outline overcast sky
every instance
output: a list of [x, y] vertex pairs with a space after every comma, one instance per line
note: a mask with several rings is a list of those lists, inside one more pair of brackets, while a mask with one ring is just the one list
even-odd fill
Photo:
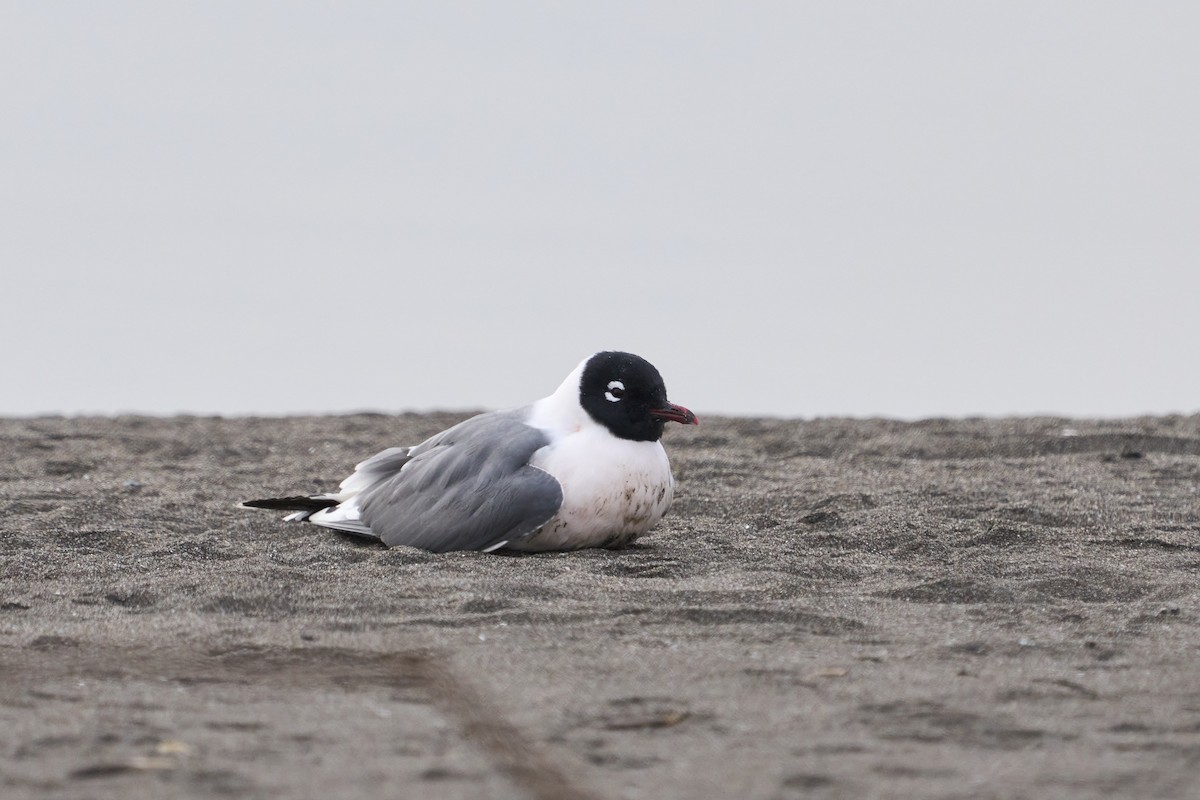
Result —
[[16, 2], [0, 2], [0, 333], [6, 352], [0, 414], [143, 411], [235, 414], [504, 407], [543, 397], [588, 353], [609, 347], [641, 353], [660, 367], [674, 401], [706, 413], [900, 416], [1052, 413], [1111, 416], [1200, 410], [1200, 4], [1192, 2], [994, 2], [580, 3]]

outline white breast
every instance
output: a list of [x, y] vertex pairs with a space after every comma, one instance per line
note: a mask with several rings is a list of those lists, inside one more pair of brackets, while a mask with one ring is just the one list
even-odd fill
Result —
[[552, 474], [562, 484], [563, 502], [559, 513], [538, 531], [510, 547], [526, 550], [553, 550], [600, 546], [619, 547], [651, 529], [661, 520], [673, 498], [673, 481], [666, 453], [659, 442], [640, 442], [618, 439], [599, 426], [591, 425], [561, 437], [535, 454], [530, 464]]

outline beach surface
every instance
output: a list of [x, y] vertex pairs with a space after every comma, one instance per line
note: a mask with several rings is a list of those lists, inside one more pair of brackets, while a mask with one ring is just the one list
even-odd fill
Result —
[[387, 446], [416, 443], [465, 415], [365, 415], [287, 418], [41, 418], [0, 420], [0, 795], [5, 798], [328, 797], [531, 798], [1200, 798], [1200, 415], [1097, 421], [1051, 419], [889, 421], [703, 418], [700, 428], [670, 427], [665, 440], [677, 478], [676, 504], [657, 531], [625, 550], [519, 555], [392, 550], [235, 505], [242, 499], [331, 490], [362, 459]]

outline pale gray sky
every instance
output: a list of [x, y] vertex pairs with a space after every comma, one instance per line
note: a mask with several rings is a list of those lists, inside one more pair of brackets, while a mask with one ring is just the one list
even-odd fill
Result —
[[660, 366], [674, 400], [700, 412], [916, 416], [1053, 412], [1106, 416], [1200, 410], [1200, 46], [1200, 5], [1193, 2], [999, 2], [575, 3], [15, 2], [0, 3], [0, 258], [6, 367], [0, 414], [142, 411], [224, 413], [503, 407], [547, 394], [580, 359], [599, 348], [631, 349]]

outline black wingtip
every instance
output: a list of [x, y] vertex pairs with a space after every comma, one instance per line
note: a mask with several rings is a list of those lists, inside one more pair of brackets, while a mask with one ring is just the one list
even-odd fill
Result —
[[302, 496], [294, 496], [282, 498], [268, 498], [243, 501], [241, 507], [288, 511], [301, 511], [314, 512], [338, 505], [339, 501], [329, 498]]

